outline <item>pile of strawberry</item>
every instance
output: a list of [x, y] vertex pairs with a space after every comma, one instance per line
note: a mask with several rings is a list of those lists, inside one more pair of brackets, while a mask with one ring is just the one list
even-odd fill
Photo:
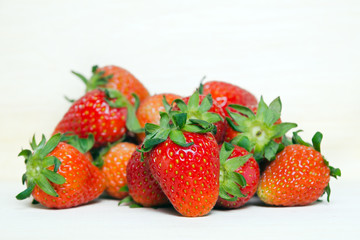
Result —
[[233, 209], [241, 207], [256, 194], [266, 204], [278, 206], [295, 206], [311, 204], [324, 194], [330, 195], [329, 181], [331, 176], [336, 178], [342, 174], [339, 169], [331, 167], [320, 151], [321, 133], [317, 132], [310, 143], [306, 142], [298, 135], [299, 131], [294, 132], [290, 139], [285, 134], [298, 125], [281, 121], [281, 102], [279, 97], [267, 105], [261, 97], [259, 102], [251, 93], [237, 86], [222, 81], [212, 81], [201, 84], [190, 97], [181, 97], [175, 94], [166, 93], [150, 96], [145, 87], [130, 73], [122, 68], [114, 66], [99, 68], [95, 66], [89, 79], [78, 73], [73, 72], [86, 84], [86, 94], [74, 102], [57, 125], [51, 137], [47, 142], [44, 135], [40, 143], [36, 143], [35, 136], [30, 144], [33, 150], [22, 150], [19, 155], [25, 157], [26, 171], [21, 180], [28, 187], [15, 197], [20, 200], [33, 196], [35, 202], [50, 208], [68, 208], [84, 204], [98, 198], [104, 191], [113, 198], [122, 199], [120, 203], [128, 203], [132, 206], [156, 207], [171, 204], [181, 215], [192, 217], [206, 215], [214, 208]]

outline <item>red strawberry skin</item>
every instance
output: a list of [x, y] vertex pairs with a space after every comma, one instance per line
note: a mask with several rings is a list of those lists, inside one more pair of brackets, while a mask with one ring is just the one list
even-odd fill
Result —
[[[245, 164], [239, 167], [236, 171], [245, 177], [246, 183], [248, 184], [244, 187], [239, 186], [241, 192], [247, 197], [239, 198], [235, 201], [229, 201], [225, 200], [220, 197], [217, 202], [216, 206], [220, 208], [238, 208], [242, 206], [252, 198], [256, 192], [259, 183], [260, 177], [260, 171], [259, 166], [255, 159], [251, 156]], [[249, 154], [244, 148], [237, 146], [233, 146], [235, 147], [232, 153], [229, 158], [229, 159], [237, 157], [244, 156]]]
[[[165, 112], [165, 109], [163, 103], [163, 97], [164, 95], [166, 99], [169, 104], [171, 104], [173, 100], [177, 99], [182, 97], [177, 95], [169, 93], [165, 93], [163, 94], [159, 94], [151, 96], [147, 98], [143, 101], [141, 102], [136, 114], [137, 117], [141, 127], [144, 127], [146, 123], [160, 124], [160, 112]], [[143, 141], [145, 137], [145, 133], [143, 133], [136, 134], [140, 140]]]
[[216, 100], [225, 113], [227, 115], [226, 108], [229, 104], [237, 104], [249, 107], [257, 105], [257, 100], [255, 96], [246, 90], [232, 84], [220, 81], [211, 81], [205, 83], [203, 87], [203, 94], [211, 94], [214, 100]]
[[126, 126], [127, 108], [116, 108], [110, 107], [106, 100], [106, 96], [103, 91], [96, 89], [87, 93], [73, 104], [56, 127], [53, 134], [70, 132], [77, 135], [81, 138], [86, 138], [91, 133], [94, 135], [96, 147], [105, 145], [109, 142], [114, 142], [121, 138], [126, 133]]
[[214, 206], [217, 200], [219, 192], [219, 176], [220, 172], [219, 151], [218, 146], [215, 139], [211, 133], [207, 133], [203, 134], [184, 132], [186, 142], [195, 142], [191, 147], [181, 147], [170, 140], [170, 138], [154, 147], [149, 153], [149, 167], [153, 176], [160, 185], [163, 191], [177, 211], [184, 216], [192, 217], [201, 216], [209, 213]]
[[[219, 121], [213, 124], [216, 126], [217, 130], [215, 137], [215, 138], [219, 145], [220, 144], [224, 141], [225, 136], [227, 127], [227, 123], [225, 118], [226, 116], [223, 110], [217, 102], [216, 100], [213, 100], [213, 103], [211, 107], [208, 112], [211, 112], [219, 114], [223, 119], [223, 121]], [[206, 96], [204, 95], [200, 95], [199, 98], [199, 103], [201, 104], [203, 100]], [[187, 105], [188, 102], [190, 97], [186, 97], [182, 99]], [[176, 110], [179, 108], [175, 107], [174, 110]]]
[[132, 155], [136, 148], [136, 145], [131, 143], [125, 142], [120, 142], [110, 148], [110, 150], [102, 157], [104, 162], [101, 171], [105, 174], [106, 182], [106, 192], [111, 196], [118, 199], [122, 199], [128, 195], [127, 193], [119, 190], [127, 184], [126, 169], [128, 163]]
[[[68, 208], [84, 204], [93, 200], [100, 196], [105, 189], [105, 179], [103, 173], [98, 168], [94, 166], [84, 154], [80, 153], [77, 149], [66, 143], [60, 142], [58, 145], [48, 156], [55, 156], [60, 160], [61, 164], [57, 173], [65, 177], [66, 181], [64, 184], [59, 185], [52, 183], [51, 184], [56, 192], [58, 193], [59, 197], [54, 197], [49, 195], [44, 192], [36, 185], [32, 193], [34, 198], [43, 205], [49, 208]], [[51, 166], [50, 170], [54, 170]]]
[[149, 93], [142, 83], [132, 74], [128, 71], [123, 68], [116, 66], [111, 65], [109, 66], [105, 66], [97, 69], [98, 72], [104, 71], [104, 76], [112, 75], [108, 82], [104, 87], [107, 88], [111, 88], [115, 89], [119, 91], [133, 104], [135, 103], [134, 96], [133, 98], [132, 93], [134, 93], [138, 96], [141, 101], [148, 97]]
[[148, 153], [145, 153], [144, 161], [141, 161], [141, 153], [137, 151], [134, 151], [128, 163], [126, 171], [127, 173], [127, 179], [129, 194], [135, 202], [140, 204], [145, 207], [154, 207], [164, 205], [170, 202], [162, 191], [160, 186], [154, 178], [151, 173], [148, 164]]
[[325, 165], [322, 155], [311, 147], [296, 144], [288, 146], [276, 156], [276, 159], [270, 163], [262, 174], [257, 194], [261, 200], [267, 204], [279, 206], [297, 206], [310, 204], [317, 200], [323, 193], [330, 180], [330, 171], [329, 167]]

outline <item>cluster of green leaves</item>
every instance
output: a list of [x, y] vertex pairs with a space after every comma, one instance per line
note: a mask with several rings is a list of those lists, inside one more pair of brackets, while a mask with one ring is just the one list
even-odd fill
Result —
[[[26, 171], [22, 178], [23, 184], [27, 183], [27, 188], [22, 192], [15, 197], [20, 200], [27, 198], [30, 196], [35, 186], [36, 185], [46, 193], [52, 196], [58, 196], [54, 189], [51, 185], [50, 182], [57, 184], [62, 184], [66, 182], [65, 178], [61, 175], [57, 173], [61, 163], [59, 159], [53, 156], [46, 156], [52, 152], [61, 140], [62, 136], [61, 134], [54, 134], [46, 143], [46, 139], [44, 135], [42, 135], [42, 139], [39, 144], [37, 144], [34, 136], [30, 145], [33, 151], [26, 149], [22, 150], [18, 155], [25, 157]], [[54, 170], [52, 171], [47, 168], [54, 166]]]
[[274, 139], [284, 136], [290, 129], [297, 127], [297, 124], [284, 122], [285, 123], [275, 124], [275, 123], [281, 116], [282, 103], [279, 97], [272, 101], [269, 106], [264, 101], [262, 97], [261, 97], [256, 114], [250, 109], [244, 106], [233, 104], [228, 106], [238, 112], [233, 112], [227, 109], [227, 111], [231, 118], [226, 117], [230, 127], [240, 133], [230, 142], [236, 145], [243, 147], [249, 152], [254, 151], [254, 158], [258, 161], [265, 158], [270, 161], [275, 159], [275, 156], [279, 148], [279, 144], [274, 141]]
[[[189, 98], [188, 105], [182, 99], [177, 99], [170, 105], [164, 97], [163, 101], [166, 112], [160, 112], [161, 117], [159, 125], [148, 123], [145, 124], [145, 132], [146, 136], [142, 147], [140, 151], [147, 152], [157, 145], [165, 141], [168, 137], [176, 144], [183, 147], [188, 147], [192, 145], [192, 142], [187, 143], [183, 132], [205, 133], [210, 132], [216, 133], [216, 128], [213, 123], [223, 119], [217, 114], [208, 112], [212, 105], [212, 99], [210, 95], [203, 99], [202, 103], [200, 105], [199, 94], [197, 91]], [[174, 110], [171, 106], [174, 102], [179, 109], [180, 110]]]
[[106, 72], [102, 71], [97, 72], [98, 68], [98, 66], [96, 65], [92, 67], [92, 75], [89, 80], [84, 76], [81, 74], [74, 71], [71, 72], [81, 79], [86, 86], [86, 92], [93, 90], [106, 84], [113, 76], [114, 75], [104, 75], [105, 73]]
[[240, 187], [246, 187], [246, 181], [244, 177], [240, 173], [236, 172], [237, 169], [245, 164], [252, 155], [250, 154], [243, 156], [229, 158], [232, 153], [235, 147], [230, 143], [224, 142], [220, 151], [220, 178], [219, 183], [220, 185], [219, 196], [225, 200], [230, 201], [235, 201], [239, 198], [245, 197], [247, 196], [241, 193]]

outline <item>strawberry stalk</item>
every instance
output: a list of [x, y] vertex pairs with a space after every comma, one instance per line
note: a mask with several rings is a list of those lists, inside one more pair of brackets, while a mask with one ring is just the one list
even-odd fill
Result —
[[252, 110], [244, 106], [233, 104], [228, 106], [240, 113], [233, 112], [227, 109], [228, 114], [230, 115], [231, 119], [227, 117], [227, 120], [231, 128], [240, 133], [231, 142], [236, 145], [243, 147], [250, 152], [254, 150], [254, 158], [258, 161], [264, 158], [270, 161], [275, 159], [275, 156], [280, 146], [273, 140], [283, 136], [291, 129], [297, 127], [297, 124], [284, 122], [286, 123], [274, 124], [280, 118], [282, 105], [280, 98], [277, 98], [268, 105], [264, 101], [261, 96], [256, 115]]
[[98, 66], [96, 65], [92, 67], [92, 71], [93, 75], [88, 79], [84, 76], [81, 74], [74, 71], [71, 72], [81, 79], [86, 86], [86, 92], [88, 92], [106, 84], [113, 76], [111, 75], [104, 76], [104, 71], [97, 72]]

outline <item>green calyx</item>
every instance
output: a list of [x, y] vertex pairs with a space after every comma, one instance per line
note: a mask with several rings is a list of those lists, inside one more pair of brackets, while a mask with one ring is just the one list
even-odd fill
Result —
[[[287, 139], [283, 141], [282, 146], [280, 146], [280, 151], [286, 146], [290, 145], [297, 144], [313, 148], [315, 150], [321, 153], [321, 149], [320, 145], [323, 138], [323, 134], [320, 132], [316, 132], [312, 138], [312, 144], [304, 141], [298, 134], [298, 133], [303, 131], [302, 130], [298, 130], [300, 131], [293, 132], [293, 136], [291, 140]], [[338, 178], [336, 177], [341, 177], [341, 170], [338, 168], [332, 167], [323, 155], [322, 156], [322, 157], [326, 166], [329, 167], [330, 171], [330, 176], [335, 178], [336, 179]], [[327, 196], [327, 200], [329, 203], [330, 199], [330, 192], [331, 194], [330, 184], [328, 184], [324, 191], [324, 195], [326, 192]]]
[[245, 164], [252, 155], [250, 154], [243, 156], [228, 159], [234, 150], [234, 146], [230, 143], [224, 142], [220, 152], [220, 177], [219, 181], [220, 185], [219, 196], [225, 200], [230, 201], [236, 201], [238, 198], [247, 197], [241, 192], [240, 187], [245, 187], [247, 183], [244, 177], [240, 173], [236, 172], [237, 169]]
[[74, 135], [70, 132], [71, 133], [67, 133], [63, 134], [60, 141], [63, 142], [65, 142], [79, 150], [83, 154], [91, 150], [94, 145], [95, 141], [94, 136], [93, 134], [88, 134], [90, 135], [86, 138], [80, 138], [76, 135]]
[[[50, 182], [57, 184], [62, 184], [66, 182], [65, 178], [61, 175], [57, 173], [61, 163], [59, 159], [53, 156], [46, 156], [52, 152], [61, 140], [62, 136], [61, 134], [56, 134], [51, 137], [46, 143], [45, 135], [42, 135], [42, 139], [38, 145], [36, 142], [34, 136], [30, 144], [33, 151], [26, 149], [21, 151], [18, 156], [22, 156], [25, 158], [26, 170], [25, 174], [22, 176], [22, 180], [23, 184], [27, 183], [27, 189], [17, 195], [16, 197], [19, 201], [29, 197], [36, 185], [46, 193], [54, 197], [58, 197], [58, 195], [55, 191]], [[54, 166], [54, 170], [52, 171], [47, 168]]]
[[135, 133], [139, 133], [145, 131], [141, 127], [139, 122], [136, 116], [136, 111], [139, 106], [140, 102], [139, 98], [136, 94], [132, 94], [135, 99], [135, 102], [134, 107], [123, 94], [117, 90], [113, 89], [106, 88], [104, 89], [100, 89], [103, 90], [108, 98], [106, 100], [110, 107], [120, 108], [125, 107], [127, 108], [127, 113], [126, 126], [128, 130]]
[[101, 86], [106, 84], [113, 76], [111, 75], [104, 76], [105, 71], [101, 71], [97, 72], [98, 66], [96, 65], [92, 67], [92, 73], [93, 75], [88, 79], [84, 76], [81, 74], [74, 71], [71, 72], [76, 75], [78, 77], [85, 83], [86, 87], [86, 92], [93, 90]]
[[161, 112], [160, 125], [149, 123], [145, 123], [145, 132], [146, 136], [143, 143], [142, 148], [138, 151], [147, 152], [157, 145], [165, 141], [168, 137], [176, 144], [183, 147], [188, 147], [194, 144], [193, 142], [187, 143], [183, 132], [205, 133], [212, 132], [216, 129], [212, 119], [221, 119], [220, 116], [216, 117], [211, 117], [210, 122], [195, 117], [192, 111], [195, 111], [196, 106], [203, 113], [211, 108], [212, 102], [204, 99], [202, 104], [199, 106], [199, 96], [198, 91], [191, 96], [187, 105], [180, 99], [173, 100], [181, 110], [177, 111], [174, 111], [164, 98], [163, 102], [167, 112]]
[[242, 114], [231, 112], [228, 108], [227, 111], [231, 118], [226, 117], [230, 127], [240, 133], [231, 142], [236, 145], [243, 147], [249, 152], [254, 151], [254, 158], [258, 161], [264, 158], [270, 161], [275, 159], [275, 155], [280, 145], [273, 141], [275, 139], [283, 136], [291, 129], [297, 127], [297, 124], [284, 122], [286, 123], [274, 124], [280, 118], [282, 105], [279, 97], [272, 101], [269, 106], [264, 101], [262, 97], [261, 98], [255, 115], [252, 110], [244, 106], [233, 104], [229, 105], [229, 107], [236, 110]]

